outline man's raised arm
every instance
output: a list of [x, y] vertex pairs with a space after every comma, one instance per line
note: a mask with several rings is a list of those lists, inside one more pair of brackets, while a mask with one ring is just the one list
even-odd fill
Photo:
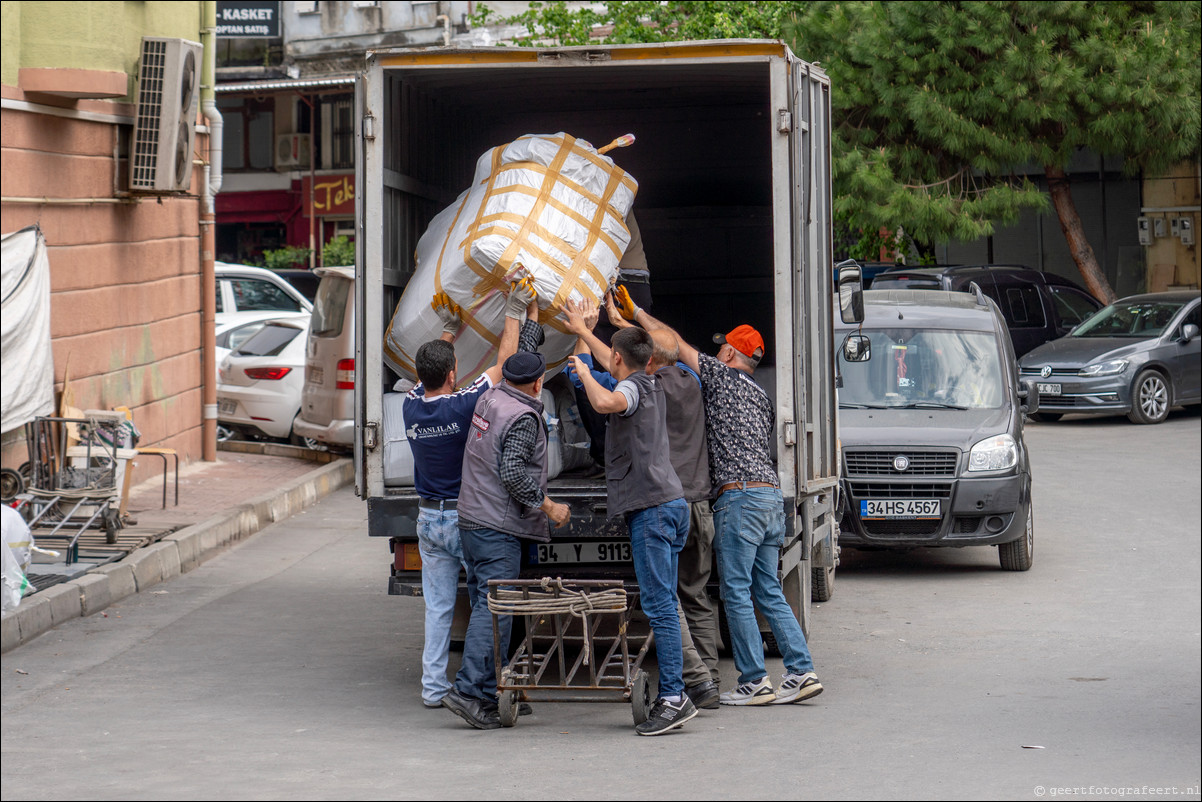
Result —
[[679, 360], [696, 372], [699, 371], [698, 360], [699, 354], [698, 350], [683, 340], [675, 330], [653, 317], [647, 312], [635, 304], [623, 287], [619, 285], [614, 290], [614, 304], [617, 310], [624, 319], [634, 321], [648, 331], [661, 330], [669, 331], [676, 337], [679, 347]]
[[532, 319], [537, 326], [537, 295], [532, 281], [528, 276], [513, 285], [506, 299], [505, 323], [498, 349], [497, 362], [485, 372], [493, 385], [500, 384], [502, 377], [501, 373], [503, 363], [519, 350], [519, 343], [524, 320], [533, 315]]

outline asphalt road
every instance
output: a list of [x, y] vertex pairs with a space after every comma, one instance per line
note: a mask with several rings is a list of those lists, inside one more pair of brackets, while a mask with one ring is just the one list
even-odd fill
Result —
[[[1158, 788], [1197, 799], [1202, 771], [1200, 639], [1200, 428], [1197, 414], [1176, 412], [1163, 426], [1138, 427], [1121, 420], [1070, 419], [1027, 429], [1035, 467], [1036, 563], [1029, 573], [1002, 572], [993, 548], [904, 553], [845, 553], [833, 600], [817, 608], [810, 638], [825, 693], [807, 705], [706, 711], [681, 731], [653, 739], [635, 737], [628, 705], [543, 704], [511, 730], [474, 732], [447, 711], [426, 711], [419, 699], [422, 600], [386, 596], [387, 544], [365, 536], [365, 506], [346, 489], [185, 575], [51, 632], [3, 657], [2, 795], [4, 799], [609, 798], [939, 798], [1022, 799], [1058, 796], [1149, 796]], [[724, 686], [735, 682], [733, 666], [724, 661]]]

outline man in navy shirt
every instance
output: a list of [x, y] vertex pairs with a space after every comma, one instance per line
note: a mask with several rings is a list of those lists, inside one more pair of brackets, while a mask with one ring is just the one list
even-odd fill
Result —
[[527, 278], [513, 286], [506, 303], [506, 318], [495, 364], [469, 385], [456, 391], [457, 365], [453, 342], [461, 326], [460, 309], [445, 293], [439, 293], [431, 303], [445, 326], [439, 339], [425, 343], [417, 350], [415, 365], [420, 383], [409, 392], [402, 406], [407, 436], [414, 458], [415, 488], [420, 498], [417, 530], [422, 566], [422, 588], [425, 604], [425, 643], [423, 653], [422, 699], [427, 708], [438, 708], [451, 685], [447, 678], [450, 632], [463, 556], [458, 525], [457, 502], [460, 488], [463, 455], [474, 408], [481, 394], [500, 381], [502, 364], [518, 350], [535, 350], [543, 338], [533, 283]]

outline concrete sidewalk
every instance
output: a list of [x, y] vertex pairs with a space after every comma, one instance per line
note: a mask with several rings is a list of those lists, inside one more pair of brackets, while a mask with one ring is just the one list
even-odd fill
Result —
[[[354, 480], [352, 460], [290, 446], [255, 443], [222, 443], [217, 462], [181, 466], [179, 473], [179, 504], [174, 505], [174, 468], [167, 470], [166, 508], [162, 507], [164, 481], [161, 475], [130, 490], [127, 510], [133, 523], [122, 531], [117, 546], [96, 546], [74, 566], [76, 576], [23, 598], [17, 610], [2, 619], [2, 652], [7, 652], [68, 619], [95, 614], [116, 601], [192, 569], [269, 524], [285, 519]], [[103, 543], [103, 534], [97, 530], [92, 543]], [[129, 554], [112, 553], [123, 547]]]

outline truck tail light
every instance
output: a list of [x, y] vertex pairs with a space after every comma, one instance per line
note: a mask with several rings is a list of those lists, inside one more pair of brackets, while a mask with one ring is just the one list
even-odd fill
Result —
[[336, 389], [354, 389], [354, 383], [355, 361], [353, 358], [339, 360], [337, 364], [336, 381]]
[[291, 372], [292, 368], [279, 366], [275, 367], [269, 367], [247, 368], [244, 371], [249, 378], [257, 380], [278, 380], [283, 378]]
[[421, 570], [422, 566], [418, 543], [413, 542], [401, 544], [402, 554], [401, 566], [403, 570]]

